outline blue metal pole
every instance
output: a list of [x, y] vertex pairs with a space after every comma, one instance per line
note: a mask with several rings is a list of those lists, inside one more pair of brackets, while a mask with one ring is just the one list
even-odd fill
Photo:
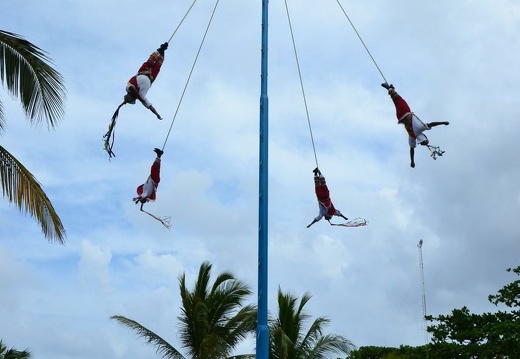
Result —
[[262, 0], [262, 39], [261, 62], [261, 85], [260, 108], [260, 127], [259, 150], [259, 201], [258, 254], [258, 305], [257, 324], [256, 359], [268, 359], [269, 355], [269, 335], [267, 314], [268, 312], [267, 298], [268, 292], [268, 112], [267, 76], [268, 62], [268, 0]]

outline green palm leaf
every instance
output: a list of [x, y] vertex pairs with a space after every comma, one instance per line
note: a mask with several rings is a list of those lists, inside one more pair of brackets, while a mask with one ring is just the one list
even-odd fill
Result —
[[[11, 96], [19, 98], [26, 116], [32, 124], [39, 124], [45, 119], [48, 127], [54, 128], [64, 115], [63, 104], [66, 95], [62, 77], [52, 66], [52, 62], [42, 50], [16, 34], [0, 30], [0, 80]], [[40, 224], [43, 232], [47, 239], [56, 240], [63, 244], [65, 237], [65, 231], [60, 219], [38, 181], [19, 161], [4, 148], [0, 146], [0, 173], [3, 196], [25, 213], [30, 213]], [[3, 132], [6, 120], [4, 115], [3, 106], [0, 101], [0, 135]]]
[[111, 316], [111, 319], [117, 320], [120, 324], [135, 331], [139, 337], [146, 339], [146, 342], [156, 347], [156, 352], [159, 356], [163, 358], [180, 359], [185, 359], [183, 355], [179, 353], [176, 349], [158, 335], [143, 326], [135, 321], [131, 319], [119, 315]]
[[[52, 62], [42, 50], [16, 34], [0, 30], [0, 79], [6, 87], [9, 94], [20, 99], [23, 108], [28, 118], [32, 124], [39, 124], [45, 119], [49, 127], [54, 128], [64, 115], [64, 102], [66, 95], [63, 77], [52, 66]], [[0, 128], [5, 119], [0, 110]]]
[[45, 236], [49, 239], [55, 239], [64, 244], [65, 236], [65, 230], [49, 199], [43, 190], [40, 184], [30, 172], [14, 157], [4, 148], [0, 145], [0, 175], [3, 197], [7, 197], [9, 202], [13, 203], [21, 210], [28, 213], [38, 221]]
[[349, 340], [342, 336], [333, 334], [324, 335], [324, 329], [330, 320], [324, 317], [319, 317], [313, 321], [306, 333], [304, 333], [304, 324], [311, 317], [303, 311], [311, 296], [306, 292], [297, 304], [298, 298], [289, 294], [284, 294], [279, 287], [278, 294], [278, 317], [270, 319], [269, 331], [270, 335], [270, 352], [269, 357], [272, 359], [322, 359], [330, 357], [331, 354], [347, 354], [355, 347]]
[[210, 281], [212, 265], [204, 261], [199, 270], [199, 275], [192, 291], [187, 288], [184, 274], [179, 278], [179, 282], [182, 301], [181, 315], [179, 316], [180, 324], [180, 337], [184, 347], [188, 350], [190, 357], [200, 359], [223, 358], [227, 357], [236, 345], [250, 333], [254, 332], [256, 324], [256, 308], [251, 305], [243, 306], [243, 301], [251, 292], [247, 284], [237, 279], [229, 272], [220, 273], [210, 287]]
[[[187, 352], [187, 357], [193, 359], [222, 359], [226, 358], [243, 359], [251, 359], [255, 357], [251, 354], [228, 357], [236, 345], [248, 335], [254, 333], [256, 326], [256, 307], [252, 305], [242, 305], [246, 298], [251, 292], [247, 284], [235, 278], [231, 273], [225, 272], [218, 275], [214, 283], [210, 285], [212, 264], [205, 262], [200, 267], [198, 276], [192, 291], [187, 288], [185, 272], [179, 278], [179, 285], [182, 304], [179, 318], [179, 334], [182, 346]], [[121, 324], [137, 332], [140, 337], [146, 338], [148, 342], [157, 347], [157, 351], [163, 358], [183, 359], [178, 351], [158, 336], [133, 320], [120, 316], [112, 316]]]
[[31, 357], [31, 353], [27, 350], [21, 351], [19, 351], [13, 348], [9, 349], [3, 344], [2, 340], [0, 340], [0, 359], [28, 359]]

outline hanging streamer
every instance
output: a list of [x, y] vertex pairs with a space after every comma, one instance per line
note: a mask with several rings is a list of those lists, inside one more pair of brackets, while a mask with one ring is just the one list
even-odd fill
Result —
[[437, 146], [427, 145], [427, 146], [431, 153], [431, 157], [435, 160], [436, 160], [438, 156], [444, 156], [442, 155], [446, 152], [442, 150], [441, 150], [439, 146]]
[[124, 105], [125, 105], [125, 101], [118, 106], [111, 119], [107, 133], [103, 136], [104, 140], [104, 149], [109, 155], [109, 160], [113, 157], [115, 157], [115, 155], [112, 149], [113, 149], [114, 142], [115, 138], [115, 128], [120, 108]]
[[170, 229], [172, 225], [171, 224], [171, 218], [172, 217], [168, 216], [159, 217], [152, 214], [143, 209], [144, 204], [141, 204], [140, 208], [140, 212], [141, 211], [147, 214], [153, 218], [158, 221], [164, 226], [168, 229]]
[[351, 227], [358, 227], [365, 226], [369, 223], [368, 222], [366, 219], [358, 217], [359, 218], [357, 218], [350, 220], [347, 221], [343, 223], [333, 223], [329, 221], [330, 225], [334, 226]]

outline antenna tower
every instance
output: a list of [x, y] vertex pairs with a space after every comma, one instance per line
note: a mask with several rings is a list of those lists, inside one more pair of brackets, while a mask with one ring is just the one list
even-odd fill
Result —
[[419, 262], [421, 281], [422, 295], [422, 299], [423, 321], [423, 327], [425, 340], [426, 344], [429, 342], [427, 327], [426, 314], [427, 316], [426, 303], [425, 287], [424, 272], [423, 259], [422, 250], [423, 240], [421, 239], [417, 245], [419, 253]]

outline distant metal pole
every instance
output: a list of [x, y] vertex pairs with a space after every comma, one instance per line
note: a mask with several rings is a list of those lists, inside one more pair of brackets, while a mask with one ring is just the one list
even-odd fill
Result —
[[259, 207], [258, 248], [258, 305], [256, 340], [256, 359], [268, 359], [269, 355], [269, 334], [267, 314], [268, 312], [268, 305], [267, 301], [268, 293], [268, 112], [268, 99], [267, 88], [268, 83], [267, 79], [268, 69], [268, 0], [262, 0], [262, 39], [261, 62], [261, 85], [260, 108], [259, 161]]
[[424, 268], [423, 263], [422, 248], [423, 240], [421, 239], [418, 244], [417, 246], [419, 250], [419, 263], [421, 280], [422, 288], [422, 302], [423, 318], [424, 332], [426, 344], [428, 344], [429, 340], [427, 329], [427, 323], [426, 318], [425, 318], [427, 314], [426, 305], [425, 284], [424, 275]]

